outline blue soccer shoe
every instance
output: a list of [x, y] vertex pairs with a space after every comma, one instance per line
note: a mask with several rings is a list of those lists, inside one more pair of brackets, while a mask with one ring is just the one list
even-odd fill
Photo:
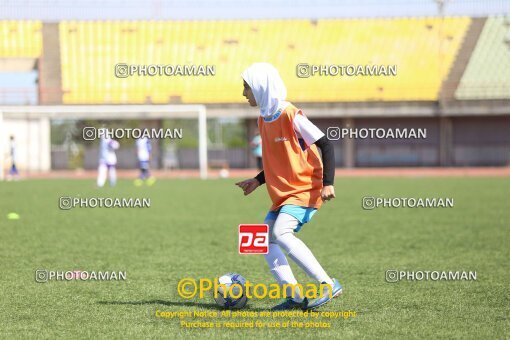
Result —
[[[303, 310], [312, 310], [320, 307], [326, 304], [336, 297], [342, 294], [342, 285], [333, 277], [333, 286], [329, 286], [324, 287], [322, 296], [319, 296], [318, 298], [311, 301], [304, 306]], [[330, 295], [330, 289], [332, 289], [331, 297]], [[319, 295], [321, 293], [319, 290]], [[325, 282], [322, 283], [325, 284]]]
[[305, 297], [302, 302], [298, 302], [294, 301], [291, 297], [287, 297], [283, 302], [270, 309], [273, 311], [279, 311], [297, 309], [304, 309], [308, 303], [308, 301]]

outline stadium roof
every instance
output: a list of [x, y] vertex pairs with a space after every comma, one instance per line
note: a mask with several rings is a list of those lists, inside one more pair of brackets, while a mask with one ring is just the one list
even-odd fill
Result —
[[266, 0], [219, 0], [215, 1], [199, 0], [170, 0], [166, 1], [156, 0], [149, 1], [137, 0], [111, 0], [105, 1], [91, 0], [29, 0], [21, 2], [0, 0], [0, 20], [40, 20], [53, 22], [63, 20], [165, 20], [264, 19], [300, 18], [304, 19], [327, 18], [398, 17], [421, 16], [434, 16], [440, 14], [438, 10], [438, 2], [444, 2], [443, 14], [449, 16], [468, 16], [475, 17], [506, 14], [510, 14], [510, 2], [503, 0], [389, 0], [382, 1], [374, 0]]

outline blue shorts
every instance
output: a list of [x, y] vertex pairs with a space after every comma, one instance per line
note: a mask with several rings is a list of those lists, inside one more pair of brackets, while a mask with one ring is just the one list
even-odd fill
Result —
[[285, 213], [292, 216], [300, 222], [295, 230], [294, 228], [294, 232], [298, 232], [304, 224], [309, 222], [318, 209], [315, 208], [305, 207], [294, 205], [284, 205], [274, 211], [269, 211], [266, 216], [265, 220], [276, 220], [279, 213]]
[[149, 169], [149, 161], [139, 161], [139, 167], [141, 170], [145, 170]]

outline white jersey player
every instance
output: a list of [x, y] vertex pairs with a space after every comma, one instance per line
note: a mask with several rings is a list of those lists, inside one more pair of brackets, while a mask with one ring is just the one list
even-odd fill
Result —
[[8, 179], [17, 179], [18, 175], [18, 170], [16, 164], [16, 145], [15, 138], [12, 134], [10, 137], [9, 144], [9, 151], [11, 162], [11, 166], [9, 170], [9, 174]]
[[107, 174], [108, 175], [110, 186], [114, 186], [116, 183], [116, 171], [117, 157], [115, 152], [119, 147], [119, 142], [108, 137], [101, 137], [100, 142], [99, 157], [99, 161], [97, 183], [98, 187], [103, 187], [106, 181]]
[[150, 140], [146, 137], [143, 137], [136, 140], [137, 154], [138, 159], [139, 163], [140, 173], [139, 178], [135, 181], [135, 185], [139, 186], [143, 184], [143, 181], [146, 181], [148, 185], [153, 185], [155, 180], [150, 174], [150, 160], [151, 156], [152, 148]]

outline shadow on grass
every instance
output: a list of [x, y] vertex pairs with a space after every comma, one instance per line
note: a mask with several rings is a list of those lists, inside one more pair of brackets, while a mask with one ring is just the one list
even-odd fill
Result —
[[[211, 309], [220, 311], [224, 309], [213, 303], [206, 303], [186, 301], [187, 302], [177, 301], [153, 300], [144, 300], [140, 301], [99, 301], [96, 303], [103, 305], [163, 305], [167, 306], [188, 307], [196, 307], [206, 309]], [[255, 308], [249, 305], [242, 309], [253, 311], [266, 311], [269, 309], [261, 308]]]

